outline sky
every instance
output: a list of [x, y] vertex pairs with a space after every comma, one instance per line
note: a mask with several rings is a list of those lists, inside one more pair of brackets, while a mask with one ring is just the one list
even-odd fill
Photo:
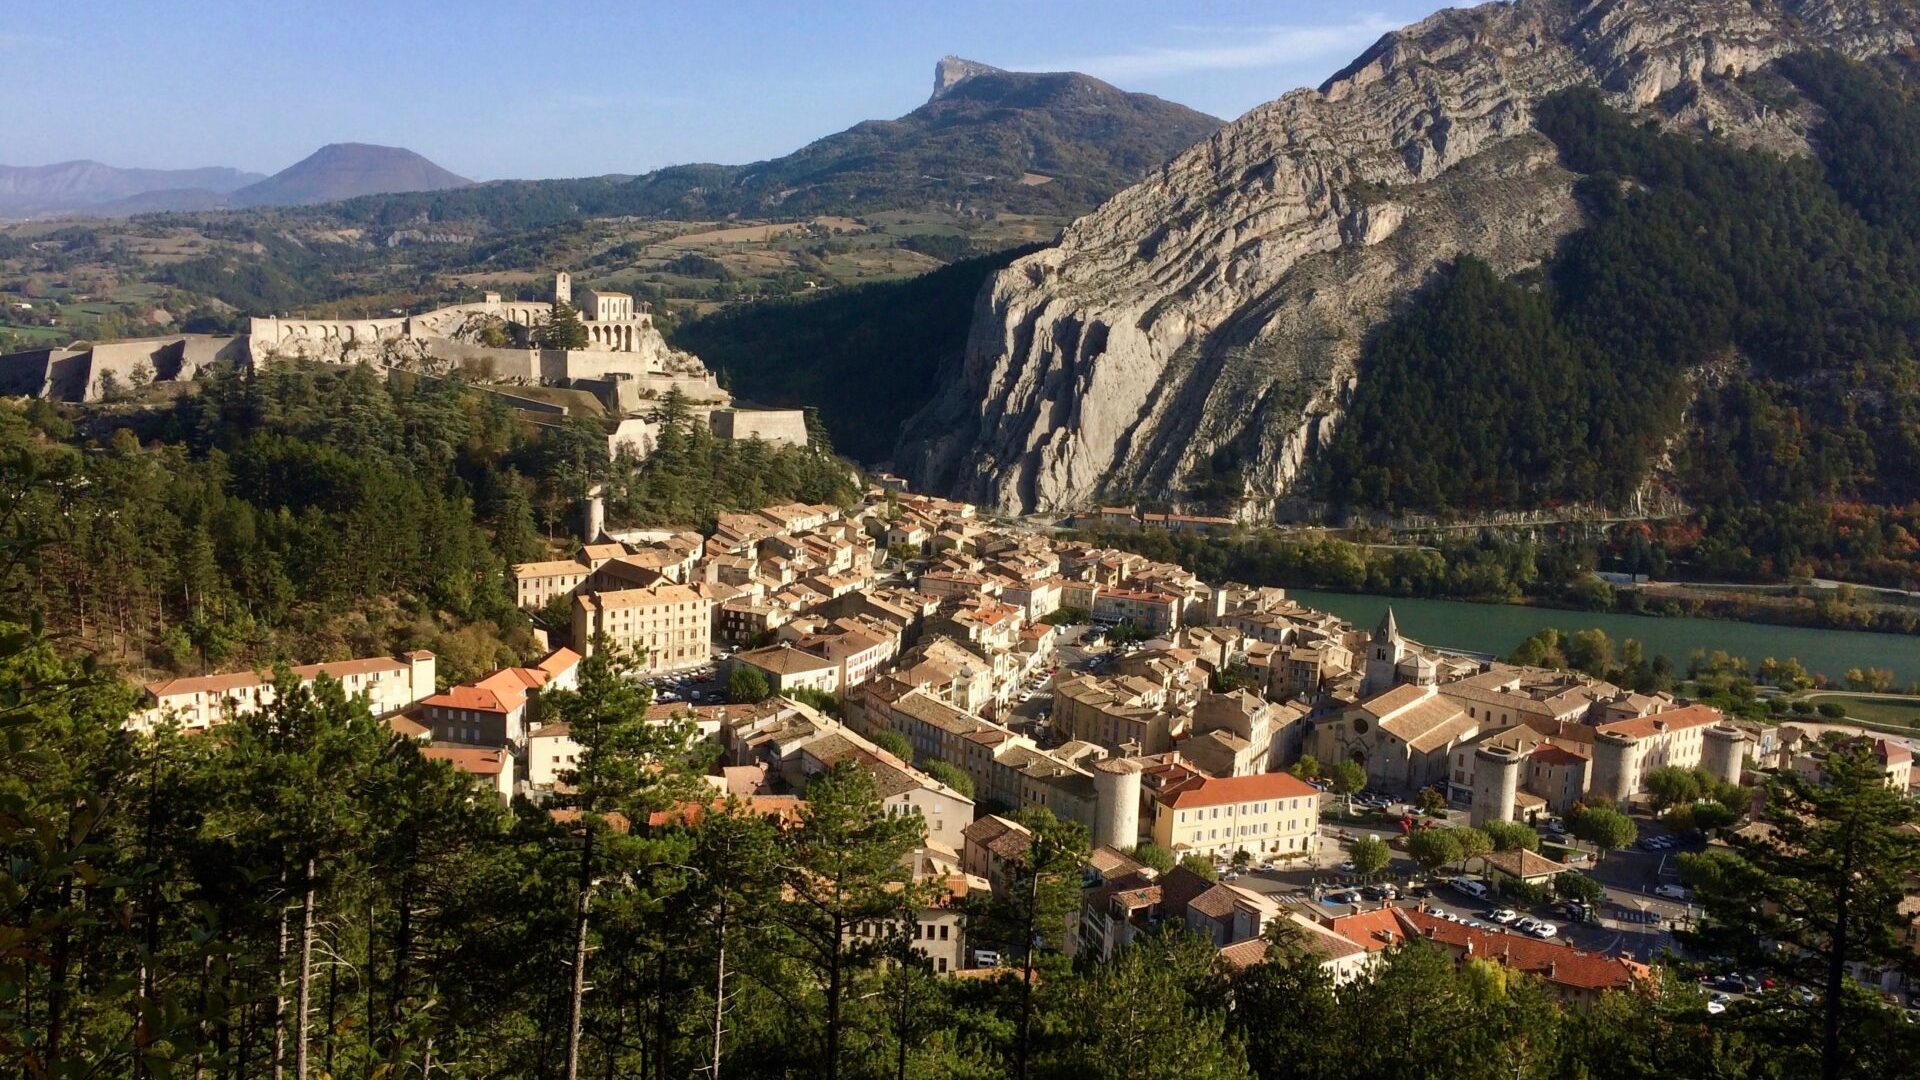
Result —
[[948, 53], [1015, 70], [1076, 70], [1230, 119], [1295, 87], [1316, 85], [1385, 33], [1444, 6], [1439, 0], [1213, 2], [925, 0], [704, 0], [564, 0], [548, 4], [498, 0], [9, 0], [0, 32], [1, 165], [36, 165], [87, 157], [117, 166], [170, 168], [227, 165], [271, 174], [331, 141], [406, 146], [471, 179], [539, 178], [637, 172], [687, 162], [743, 163], [778, 156], [864, 119], [896, 117], [925, 102], [937, 59]]

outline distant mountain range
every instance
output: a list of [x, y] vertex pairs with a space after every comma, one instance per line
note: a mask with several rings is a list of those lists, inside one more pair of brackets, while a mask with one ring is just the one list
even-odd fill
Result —
[[[98, 216], [331, 204], [326, 214], [364, 223], [481, 220], [496, 228], [545, 226], [582, 217], [628, 214], [672, 218], [857, 214], [890, 209], [1025, 213], [1068, 218], [1085, 212], [1221, 127], [1222, 120], [1149, 95], [1126, 92], [1081, 73], [1015, 73], [950, 55], [937, 63], [933, 96], [923, 105], [896, 120], [865, 121], [779, 158], [745, 165], [694, 164], [668, 167], [646, 174], [474, 184], [405, 149], [335, 143], [270, 178], [231, 170], [120, 170], [90, 162], [0, 171], [0, 216], [46, 216], [63, 212]], [[67, 172], [102, 174], [87, 182], [60, 179]]]
[[0, 216], [49, 216], [65, 214], [124, 216], [143, 213], [317, 204], [379, 193], [437, 191], [472, 183], [407, 149], [356, 143], [332, 143], [270, 177], [226, 167], [175, 170], [123, 169], [87, 160], [31, 167], [0, 166]]
[[1039, 214], [1060, 217], [1082, 214], [1223, 126], [1219, 119], [1149, 95], [1126, 92], [1081, 73], [1014, 73], [952, 56], [937, 64], [934, 94], [926, 103], [899, 119], [865, 121], [782, 157], [746, 165], [695, 164], [667, 167], [644, 175], [485, 183], [446, 192], [374, 196], [327, 209], [362, 224], [480, 219], [497, 228], [545, 226], [583, 217], [629, 214], [670, 218], [798, 216], [926, 209]]
[[227, 167], [215, 167], [169, 170], [113, 167], [88, 159], [41, 166], [0, 166], [0, 215], [23, 216], [83, 210], [161, 193], [193, 191], [222, 196], [268, 178], [262, 175]]

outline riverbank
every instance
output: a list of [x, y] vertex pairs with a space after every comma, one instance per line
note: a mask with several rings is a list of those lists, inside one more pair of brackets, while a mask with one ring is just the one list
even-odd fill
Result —
[[1920, 605], [1907, 595], [1874, 593], [1843, 587], [1810, 589], [1790, 584], [1742, 587], [1669, 581], [1616, 586], [1591, 573], [1592, 553], [1571, 545], [1502, 539], [1447, 547], [1358, 542], [1318, 533], [1306, 535], [1263, 529], [1216, 536], [1151, 529], [1098, 526], [1075, 533], [1093, 543], [1112, 546], [1183, 565], [1206, 580], [1389, 596], [1421, 596], [1444, 602], [1526, 607], [1566, 612], [1569, 618], [1588, 618], [1603, 614], [1631, 617], [1730, 620], [1787, 628], [1907, 635], [1920, 634]]
[[1372, 627], [1391, 604], [1402, 632], [1426, 644], [1505, 656], [1535, 632], [1550, 627], [1568, 630], [1599, 628], [1616, 641], [1635, 638], [1648, 656], [1665, 654], [1683, 671], [1692, 653], [1722, 651], [1755, 664], [1766, 657], [1798, 659], [1807, 670], [1838, 684], [1850, 668], [1884, 668], [1893, 671], [1896, 686], [1920, 679], [1920, 643], [1907, 636], [1851, 630], [1812, 629], [1687, 616], [1625, 614], [1551, 608], [1537, 605], [1482, 603], [1288, 588], [1288, 595], [1305, 605], [1334, 613], [1360, 627]]

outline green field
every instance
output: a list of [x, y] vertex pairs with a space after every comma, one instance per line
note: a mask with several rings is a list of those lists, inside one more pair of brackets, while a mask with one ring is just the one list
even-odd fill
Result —
[[1920, 729], [1920, 698], [1879, 698], [1836, 693], [1811, 695], [1810, 699], [1817, 704], [1835, 703], [1843, 706], [1850, 717], [1868, 722]]

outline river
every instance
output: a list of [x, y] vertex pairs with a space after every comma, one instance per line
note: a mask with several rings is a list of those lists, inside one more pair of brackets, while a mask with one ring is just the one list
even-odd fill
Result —
[[1386, 606], [1392, 604], [1401, 633], [1430, 645], [1505, 656], [1529, 636], [1547, 626], [1569, 631], [1599, 627], [1617, 644], [1628, 637], [1639, 641], [1648, 657], [1665, 653], [1682, 673], [1693, 650], [1722, 650], [1755, 664], [1766, 657], [1797, 658], [1809, 671], [1839, 682], [1850, 667], [1892, 669], [1897, 687], [1920, 678], [1920, 637], [1850, 631], [1809, 629], [1697, 618], [1607, 614], [1443, 600], [1392, 598], [1289, 588], [1288, 596], [1301, 604], [1335, 614], [1366, 630], [1376, 626]]

